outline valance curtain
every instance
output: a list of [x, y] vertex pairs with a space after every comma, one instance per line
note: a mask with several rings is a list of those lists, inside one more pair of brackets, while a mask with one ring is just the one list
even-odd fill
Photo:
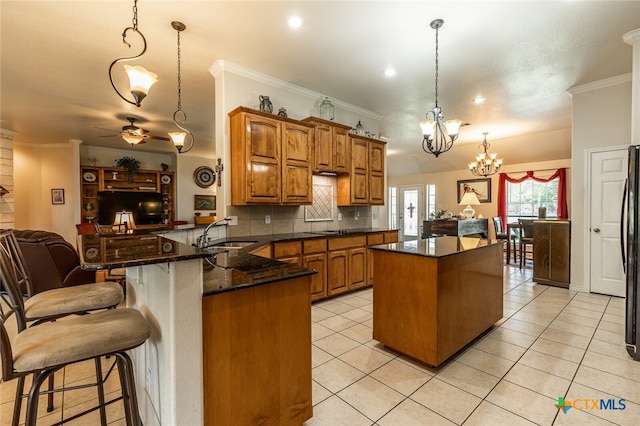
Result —
[[507, 181], [513, 183], [521, 183], [528, 179], [531, 179], [538, 182], [548, 182], [558, 177], [558, 219], [567, 219], [568, 217], [566, 185], [566, 168], [560, 168], [552, 175], [547, 178], [542, 178], [534, 176], [534, 171], [527, 171], [524, 177], [518, 178], [509, 177], [506, 173], [500, 173], [499, 176], [498, 201], [498, 215], [502, 218], [503, 228], [507, 222], [507, 200], [506, 185]]

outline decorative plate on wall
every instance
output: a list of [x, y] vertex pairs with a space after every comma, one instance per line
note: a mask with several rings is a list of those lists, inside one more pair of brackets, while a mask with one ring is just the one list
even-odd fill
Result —
[[84, 172], [83, 177], [83, 179], [87, 182], [95, 182], [97, 178], [95, 174], [87, 171], [88, 172]]
[[196, 169], [194, 173], [194, 180], [197, 185], [203, 188], [209, 187], [215, 183], [215, 174], [213, 170], [209, 167], [205, 166], [201, 166]]

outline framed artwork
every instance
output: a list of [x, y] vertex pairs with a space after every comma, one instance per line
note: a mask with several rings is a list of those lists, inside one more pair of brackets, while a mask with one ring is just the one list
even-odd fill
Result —
[[194, 195], [194, 210], [216, 210], [216, 195]]
[[487, 203], [491, 202], [491, 178], [484, 178], [482, 179], [460, 180], [457, 181], [457, 197], [458, 203], [461, 201], [462, 197], [465, 192], [470, 191], [475, 192], [476, 195], [481, 203]]
[[52, 204], [56, 205], [57, 204], [65, 204], [65, 202], [64, 189], [51, 189], [51, 194]]

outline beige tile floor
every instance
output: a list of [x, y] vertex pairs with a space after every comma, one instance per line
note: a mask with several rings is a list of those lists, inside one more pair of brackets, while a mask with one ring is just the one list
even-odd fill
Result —
[[[494, 328], [439, 368], [430, 368], [410, 360], [372, 340], [372, 288], [312, 305], [312, 352], [314, 417], [304, 424], [310, 426], [364, 425], [397, 426], [426, 425], [552, 425], [640, 425], [640, 363], [629, 358], [624, 347], [624, 299], [583, 293], [536, 284], [531, 281], [531, 269], [506, 266], [504, 284], [504, 317]], [[95, 398], [95, 393], [83, 391], [58, 394], [54, 413], [43, 412], [39, 424], [47, 425], [76, 413]], [[626, 408], [622, 410], [585, 410], [571, 409], [565, 414], [555, 408], [559, 396], [569, 400], [624, 399]], [[85, 363], [60, 373], [56, 382], [75, 383], [91, 379], [93, 365]], [[0, 383], [0, 425], [8, 424], [13, 403], [13, 383]], [[108, 410], [109, 421], [118, 425], [124, 424], [121, 403], [114, 403]], [[99, 422], [96, 414], [68, 423], [74, 425], [95, 425]], [[116, 375], [107, 388], [111, 395], [117, 394], [118, 384]]]

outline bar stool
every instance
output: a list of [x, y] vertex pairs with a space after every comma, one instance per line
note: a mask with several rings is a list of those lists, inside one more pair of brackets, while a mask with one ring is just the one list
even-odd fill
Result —
[[[114, 308], [124, 300], [124, 295], [121, 287], [118, 283], [112, 282], [87, 284], [48, 290], [33, 295], [32, 281], [17, 240], [12, 230], [0, 231], [0, 259], [2, 263], [2, 283], [6, 293], [9, 294], [9, 287], [12, 282], [20, 289], [26, 289], [28, 295], [32, 295], [25, 300], [22, 294], [22, 290], [17, 291], [20, 296], [15, 302], [19, 307], [21, 312], [21, 321], [17, 322], [19, 332], [25, 331], [28, 324], [37, 325], [70, 315], [83, 315], [91, 311]], [[16, 388], [16, 397], [14, 405], [13, 424], [18, 425], [24, 386], [24, 376], [19, 376]], [[96, 375], [102, 378], [102, 372], [99, 360], [96, 361]], [[48, 411], [53, 411], [53, 394], [49, 393]], [[104, 393], [101, 384], [98, 388], [99, 400], [104, 401]], [[49, 378], [49, 390], [53, 391], [53, 374]], [[103, 407], [100, 413], [102, 419], [106, 419], [106, 414]]]

